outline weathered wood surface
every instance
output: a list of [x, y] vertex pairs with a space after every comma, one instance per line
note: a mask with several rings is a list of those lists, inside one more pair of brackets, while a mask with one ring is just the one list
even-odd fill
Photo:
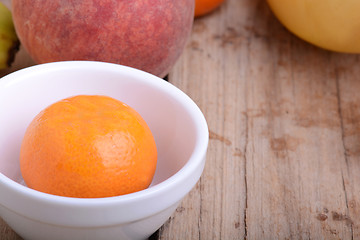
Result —
[[[226, 0], [223, 6], [214, 13], [195, 21], [192, 35], [184, 52], [168, 77], [169, 81], [188, 94], [201, 108], [207, 120], [211, 132], [206, 167], [200, 181], [154, 238], [167, 239], [360, 239], [360, 62], [359, 55], [340, 54], [322, 50], [299, 39], [287, 31], [275, 18], [264, 0]], [[21, 239], [0, 220], [0, 239], [9, 240]], [[24, 57], [15, 68], [32, 63]]]

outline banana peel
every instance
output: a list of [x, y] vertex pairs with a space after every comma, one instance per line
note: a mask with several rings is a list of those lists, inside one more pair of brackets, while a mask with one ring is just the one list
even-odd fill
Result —
[[3, 69], [9, 68], [14, 60], [15, 56], [19, 49], [20, 43], [16, 33], [12, 19], [12, 15], [10, 10], [2, 3], [0, 1], [0, 70]]

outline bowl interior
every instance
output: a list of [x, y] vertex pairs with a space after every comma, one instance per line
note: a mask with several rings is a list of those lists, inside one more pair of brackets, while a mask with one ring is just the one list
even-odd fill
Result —
[[111, 64], [100, 64], [85, 62], [64, 62], [60, 64], [48, 64], [40, 65], [16, 72], [0, 79], [0, 172], [9, 178], [19, 183], [23, 183], [19, 165], [19, 155], [22, 138], [29, 123], [42, 109], [59, 100], [73, 95], [86, 94], [106, 95], [122, 101], [132, 107], [141, 114], [149, 126], [154, 136], [158, 151], [158, 161], [155, 175], [151, 186], [155, 185], [169, 178], [181, 169], [189, 159], [194, 149], [196, 140], [196, 126], [190, 114], [192, 110], [188, 105], [188, 99], [181, 96], [180, 91], [160, 78], [129, 68]]

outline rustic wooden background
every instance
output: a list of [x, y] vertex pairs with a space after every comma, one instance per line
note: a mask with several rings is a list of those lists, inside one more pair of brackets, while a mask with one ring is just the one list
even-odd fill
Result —
[[[226, 0], [221, 8], [209, 15], [195, 20], [192, 35], [184, 52], [168, 77], [169, 81], [185, 92], [199, 105], [207, 120], [211, 132], [206, 166], [202, 178], [162, 228], [151, 239], [351, 239], [360, 239], [360, 64], [359, 55], [335, 53], [320, 49], [299, 39], [286, 30], [275, 18], [264, 0]], [[21, 239], [0, 220], [0, 239], [15, 240]], [[24, 52], [10, 71], [32, 64]]]

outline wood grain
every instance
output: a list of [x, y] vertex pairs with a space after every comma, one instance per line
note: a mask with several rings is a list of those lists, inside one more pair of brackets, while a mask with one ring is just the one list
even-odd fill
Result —
[[194, 30], [188, 47], [168, 80], [186, 92], [197, 102], [207, 118], [210, 130], [210, 142], [206, 169], [197, 188], [184, 200], [181, 208], [160, 231], [160, 239], [243, 239], [359, 239], [359, 208], [360, 190], [357, 184], [360, 180], [359, 101], [360, 82], [359, 55], [348, 55], [329, 52], [307, 44], [284, 29], [274, 17], [264, 1], [235, 1], [228, 0], [220, 10], [210, 16], [195, 21]]
[[[209, 15], [195, 20], [192, 35], [184, 52], [168, 77], [169, 81], [189, 95], [198, 105], [206, 117], [211, 132], [206, 166], [201, 179], [172, 216], [154, 237], [161, 239], [360, 239], [360, 56], [326, 51], [306, 43], [290, 33], [279, 23], [263, 0], [226, 0], [218, 10]], [[0, 222], [0, 239], [13, 240], [20, 239], [4, 222]], [[33, 63], [24, 54], [11, 71]]]

